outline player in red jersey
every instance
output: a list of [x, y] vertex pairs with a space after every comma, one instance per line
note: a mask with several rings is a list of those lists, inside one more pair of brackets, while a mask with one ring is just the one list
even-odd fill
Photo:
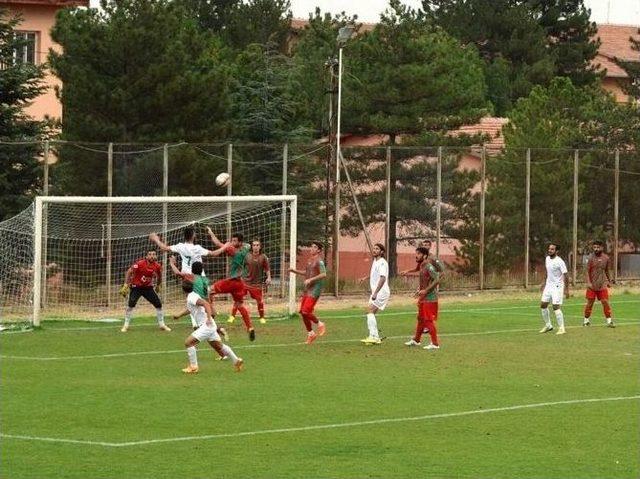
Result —
[[[301, 300], [300, 309], [300, 313], [305, 326], [308, 333], [306, 343], [311, 344], [317, 337], [325, 335], [325, 324], [316, 317], [314, 313], [314, 309], [321, 294], [326, 276], [326, 267], [320, 256], [323, 247], [320, 242], [312, 242], [310, 247], [311, 255], [304, 271], [298, 270], [291, 268], [289, 271], [296, 274], [305, 276], [304, 285], [305, 288]], [[317, 324], [317, 332], [313, 331], [312, 324]]]
[[[141, 295], [156, 308], [156, 316], [159, 328], [164, 331], [171, 331], [171, 329], [165, 325], [162, 304], [157, 292], [160, 289], [162, 280], [162, 270], [161, 265], [157, 260], [156, 251], [151, 250], [147, 252], [146, 257], [137, 261], [127, 270], [124, 283], [120, 290], [120, 294], [124, 297], [128, 297], [128, 304], [125, 313], [125, 321], [121, 331], [126, 333], [130, 325], [132, 313]], [[154, 286], [154, 278], [156, 278], [155, 287]]]
[[[263, 285], [268, 286], [271, 281], [270, 267], [268, 257], [262, 251], [262, 245], [260, 239], [253, 239], [251, 243], [251, 254], [246, 256], [246, 276], [244, 279], [246, 291], [256, 302], [261, 324], [266, 324], [264, 299], [263, 298]], [[234, 306], [228, 321], [230, 323], [234, 322], [238, 309]]]
[[586, 276], [587, 287], [586, 292], [586, 304], [584, 310], [584, 315], [583, 326], [589, 326], [593, 305], [596, 299], [601, 302], [608, 327], [615, 327], [612, 317], [612, 311], [609, 302], [609, 298], [608, 289], [611, 285], [611, 280], [609, 272], [609, 266], [610, 260], [607, 254], [604, 253], [604, 243], [601, 241], [593, 241], [592, 246], [593, 254], [589, 257], [587, 265]]
[[250, 249], [249, 245], [243, 244], [243, 235], [240, 233], [233, 234], [229, 243], [222, 243], [208, 226], [207, 231], [212, 241], [219, 248], [213, 254], [221, 252], [231, 257], [229, 272], [229, 277], [215, 282], [211, 288], [212, 294], [230, 294], [234, 301], [234, 308], [241, 313], [246, 328], [249, 334], [250, 341], [254, 341], [256, 336], [249, 313], [244, 304], [244, 297], [246, 293], [246, 286], [242, 279], [244, 275], [246, 258]]
[[417, 322], [415, 334], [405, 345], [410, 346], [420, 346], [423, 332], [427, 329], [431, 338], [431, 343], [423, 348], [429, 350], [436, 350], [440, 348], [437, 335], [436, 322], [438, 318], [438, 306], [437, 287], [439, 279], [439, 275], [437, 270], [431, 261], [426, 260], [429, 253], [427, 249], [419, 246], [416, 250], [416, 261], [420, 267], [420, 285], [416, 295], [418, 298], [418, 309]]

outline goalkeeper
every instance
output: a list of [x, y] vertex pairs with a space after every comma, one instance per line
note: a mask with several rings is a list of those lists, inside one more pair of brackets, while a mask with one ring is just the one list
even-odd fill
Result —
[[121, 331], [127, 332], [130, 325], [132, 313], [141, 295], [156, 308], [156, 316], [159, 328], [163, 331], [172, 331], [164, 322], [164, 313], [162, 307], [162, 303], [157, 293], [160, 291], [162, 280], [162, 272], [161, 265], [157, 260], [157, 256], [154, 250], [147, 251], [146, 257], [137, 261], [127, 270], [124, 283], [120, 290], [120, 294], [129, 300], [125, 312], [125, 321]]

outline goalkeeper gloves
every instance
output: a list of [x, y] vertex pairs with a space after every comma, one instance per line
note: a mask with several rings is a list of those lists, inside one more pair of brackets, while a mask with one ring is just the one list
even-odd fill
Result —
[[156, 284], [155, 287], [155, 291], [157, 294], [161, 294], [162, 290], [162, 284]]
[[129, 285], [125, 283], [120, 289], [119, 292], [120, 295], [125, 298], [129, 295], [130, 290], [130, 286]]

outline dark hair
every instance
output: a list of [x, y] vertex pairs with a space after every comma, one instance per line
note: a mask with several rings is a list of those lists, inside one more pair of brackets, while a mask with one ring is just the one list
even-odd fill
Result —
[[385, 253], [386, 249], [384, 245], [380, 243], [377, 243], [373, 246], [376, 246], [381, 250], [383, 254]]
[[188, 241], [189, 240], [193, 239], [195, 235], [195, 230], [192, 226], [188, 226], [184, 228], [184, 239]]
[[598, 240], [594, 240], [592, 244], [594, 245], [598, 245], [599, 246], [604, 247], [604, 243], [602, 241]]
[[323, 244], [321, 242], [317, 241], [311, 241], [310, 245], [315, 245], [318, 249], [322, 251], [323, 249]]
[[549, 242], [547, 246], [548, 247], [552, 245], [555, 246], [556, 250], [557, 251], [561, 250], [560, 249], [559, 245], [557, 243], [553, 242]]
[[235, 233], [232, 235], [232, 239], [235, 238], [237, 238], [239, 242], [243, 242], [244, 237], [242, 233]]
[[193, 290], [193, 285], [192, 283], [187, 281], [183, 281], [182, 284], [182, 288], [183, 292], [187, 293], [191, 293]]
[[198, 261], [197, 261], [192, 264], [192, 273], [195, 275], [201, 275], [203, 270], [203, 263]]
[[427, 239], [423, 240], [423, 243], [429, 243], [427, 244], [432, 245], [432, 241], [430, 239]]
[[423, 247], [418, 247], [417, 249], [416, 247], [416, 252], [420, 253], [426, 256], [427, 255], [429, 254], [429, 250], [427, 248]]

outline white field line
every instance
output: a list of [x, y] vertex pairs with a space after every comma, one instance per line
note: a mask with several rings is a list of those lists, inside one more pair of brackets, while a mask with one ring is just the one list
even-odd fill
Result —
[[[440, 314], [453, 313], [491, 313], [497, 311], [503, 311], [525, 309], [536, 309], [539, 303], [534, 303], [522, 306], [496, 307], [457, 309], [450, 309], [444, 308], [440, 310]], [[62, 328], [53, 328], [47, 329], [47, 332], [82, 331], [110, 330], [114, 329], [114, 325], [97, 325], [99, 326]], [[406, 311], [386, 312], [379, 313], [383, 317], [409, 315], [415, 314], [415, 310], [404, 310]], [[341, 315], [334, 315], [326, 314], [331, 319], [339, 319], [360, 318], [365, 316], [364, 312], [359, 314]], [[615, 304], [632, 303], [640, 303], [640, 300], [623, 300], [610, 303], [615, 309]], [[133, 323], [133, 327], [157, 327], [157, 323], [141, 323], [137, 324]], [[577, 303], [573, 304], [565, 304], [563, 309], [577, 307], [583, 308], [583, 303]], [[267, 322], [280, 322], [290, 319], [286, 317], [270, 318]], [[364, 309], [365, 302], [362, 304]], [[595, 304], [594, 308], [598, 307]]]
[[192, 441], [212, 440], [216, 439], [233, 438], [271, 434], [303, 432], [396, 423], [423, 421], [438, 419], [451, 418], [500, 412], [521, 410], [566, 405], [633, 400], [640, 400], [640, 395], [614, 397], [582, 399], [526, 404], [511, 406], [482, 409], [408, 417], [375, 419], [364, 421], [358, 421], [283, 428], [268, 429], [230, 433], [211, 434], [195, 436], [181, 436], [170, 438], [156, 439], [122, 442], [115, 442], [95, 441], [8, 434], [0, 433], [1, 438], [46, 442], [103, 446], [117, 448]]
[[[39, 361], [77, 360], [92, 359], [103, 359], [145, 355], [154, 355], [184, 353], [185, 349], [178, 349], [174, 350], [160, 350], [131, 352], [87, 355], [48, 357], [23, 356], [7, 355], [0, 355], [0, 359], [28, 360]], [[537, 332], [539, 328], [522, 328], [518, 329], [508, 329], [473, 332], [447, 333], [439, 334], [439, 337], [484, 336], [482, 335], [503, 334], [530, 332]], [[255, 344], [234, 346], [233, 349], [238, 350], [268, 348], [282, 348], [302, 346], [306, 346], [306, 342], [294, 342], [290, 343]], [[331, 344], [356, 343], [362, 341], [359, 339], [338, 339], [336, 340], [318, 340], [320, 344]], [[639, 325], [640, 321], [616, 322], [617, 326]], [[389, 340], [402, 339], [406, 339], [410, 337], [408, 333], [400, 336], [389, 336], [385, 338]], [[566, 326], [567, 329], [576, 329], [584, 327], [580, 325], [574, 326]]]

